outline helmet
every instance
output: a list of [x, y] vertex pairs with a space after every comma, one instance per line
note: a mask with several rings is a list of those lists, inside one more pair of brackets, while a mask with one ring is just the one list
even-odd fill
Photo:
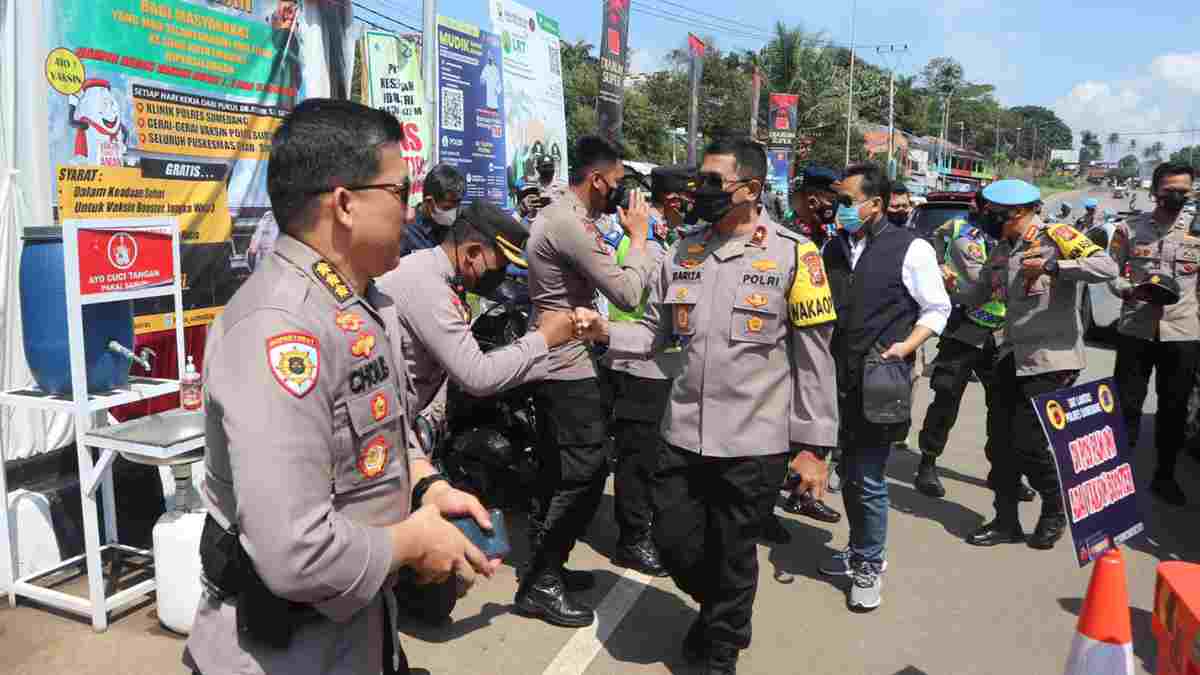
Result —
[[1085, 200], [1083, 205], [1085, 209], [1094, 209], [1098, 207], [1098, 200], [1094, 198], [1089, 198]]

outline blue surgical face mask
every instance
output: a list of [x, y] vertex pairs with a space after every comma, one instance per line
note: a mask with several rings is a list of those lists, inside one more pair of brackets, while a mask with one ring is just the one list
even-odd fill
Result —
[[859, 205], [854, 205], [848, 206], [840, 205], [837, 210], [836, 221], [846, 232], [853, 234], [861, 230], [864, 224], [859, 213]]

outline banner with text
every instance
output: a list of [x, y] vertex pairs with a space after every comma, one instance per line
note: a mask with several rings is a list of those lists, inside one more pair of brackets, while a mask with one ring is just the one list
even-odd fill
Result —
[[429, 170], [432, 117], [427, 114], [420, 58], [421, 50], [417, 40], [384, 32], [367, 31], [360, 43], [367, 99], [365, 104], [391, 112], [400, 122], [404, 130], [404, 136], [401, 142], [404, 158], [408, 162], [412, 185], [409, 204], [419, 205], [423, 197], [423, 180]]
[[536, 167], [541, 157], [550, 156], [556, 164], [555, 182], [565, 182], [567, 178], [567, 140], [559, 26], [556, 20], [511, 0], [490, 0], [489, 9], [493, 33], [499, 37], [503, 52], [505, 120], [505, 152], [509, 191], [520, 181], [530, 182], [536, 180]]
[[768, 146], [768, 181], [774, 193], [782, 196], [786, 199], [789, 193], [790, 173], [792, 162], [792, 148], [788, 146], [773, 146]]
[[[185, 312], [199, 323], [211, 321], [249, 274], [254, 252], [247, 250], [261, 220], [270, 219], [265, 172], [271, 137], [285, 115], [305, 94], [305, 81], [322, 78], [325, 65], [319, 24], [307, 20], [304, 0], [46, 0], [45, 31], [50, 49], [45, 61], [57, 217], [101, 220], [152, 215], [177, 215], [181, 229]], [[138, 332], [161, 329], [172, 305], [169, 298], [136, 301]]]
[[698, 102], [706, 48], [706, 44], [694, 35], [689, 33], [688, 40], [690, 57], [689, 66], [689, 106], [688, 129], [687, 162], [689, 166], [697, 166], [697, 142], [699, 131], [699, 119]]
[[600, 78], [597, 105], [598, 128], [600, 134], [612, 140], [619, 140], [622, 132], [624, 85], [628, 52], [629, 0], [602, 0], [602, 28], [600, 57]]
[[1143, 531], [1143, 524], [1137, 505], [1132, 459], [1112, 377], [1057, 391], [1034, 398], [1035, 409], [1053, 452], [1077, 560], [1082, 568], [1108, 550]]
[[785, 146], [791, 148], [795, 140], [797, 126], [798, 104], [798, 95], [791, 94], [771, 93], [769, 97], [769, 144], [775, 146]]
[[444, 17], [438, 17], [438, 74], [440, 102], [438, 114], [439, 157], [441, 162], [455, 166], [466, 179], [465, 203], [480, 200], [490, 201], [504, 208], [508, 207], [509, 190], [505, 167], [505, 104], [508, 100], [503, 77], [500, 38], [471, 24]]

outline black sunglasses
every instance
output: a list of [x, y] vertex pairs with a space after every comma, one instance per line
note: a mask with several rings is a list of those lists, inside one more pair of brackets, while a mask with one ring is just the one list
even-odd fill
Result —
[[[711, 191], [724, 191], [726, 180], [721, 174], [713, 172], [701, 172], [696, 175], [698, 187], [706, 188]], [[741, 185], [757, 179], [752, 178], [732, 181], [732, 185]]]

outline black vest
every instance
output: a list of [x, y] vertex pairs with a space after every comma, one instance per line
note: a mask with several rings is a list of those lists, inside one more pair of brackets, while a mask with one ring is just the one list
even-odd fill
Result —
[[919, 317], [919, 306], [904, 285], [902, 277], [903, 260], [916, 236], [909, 230], [894, 226], [886, 226], [869, 241], [852, 273], [850, 273], [848, 242], [840, 246], [838, 241], [831, 241], [829, 245], [841, 249], [834, 254], [845, 269], [838, 272], [849, 274], [838, 283], [845, 291], [837, 304], [840, 345], [846, 354], [857, 360], [869, 353], [873, 345], [879, 344], [885, 347], [907, 339]]

